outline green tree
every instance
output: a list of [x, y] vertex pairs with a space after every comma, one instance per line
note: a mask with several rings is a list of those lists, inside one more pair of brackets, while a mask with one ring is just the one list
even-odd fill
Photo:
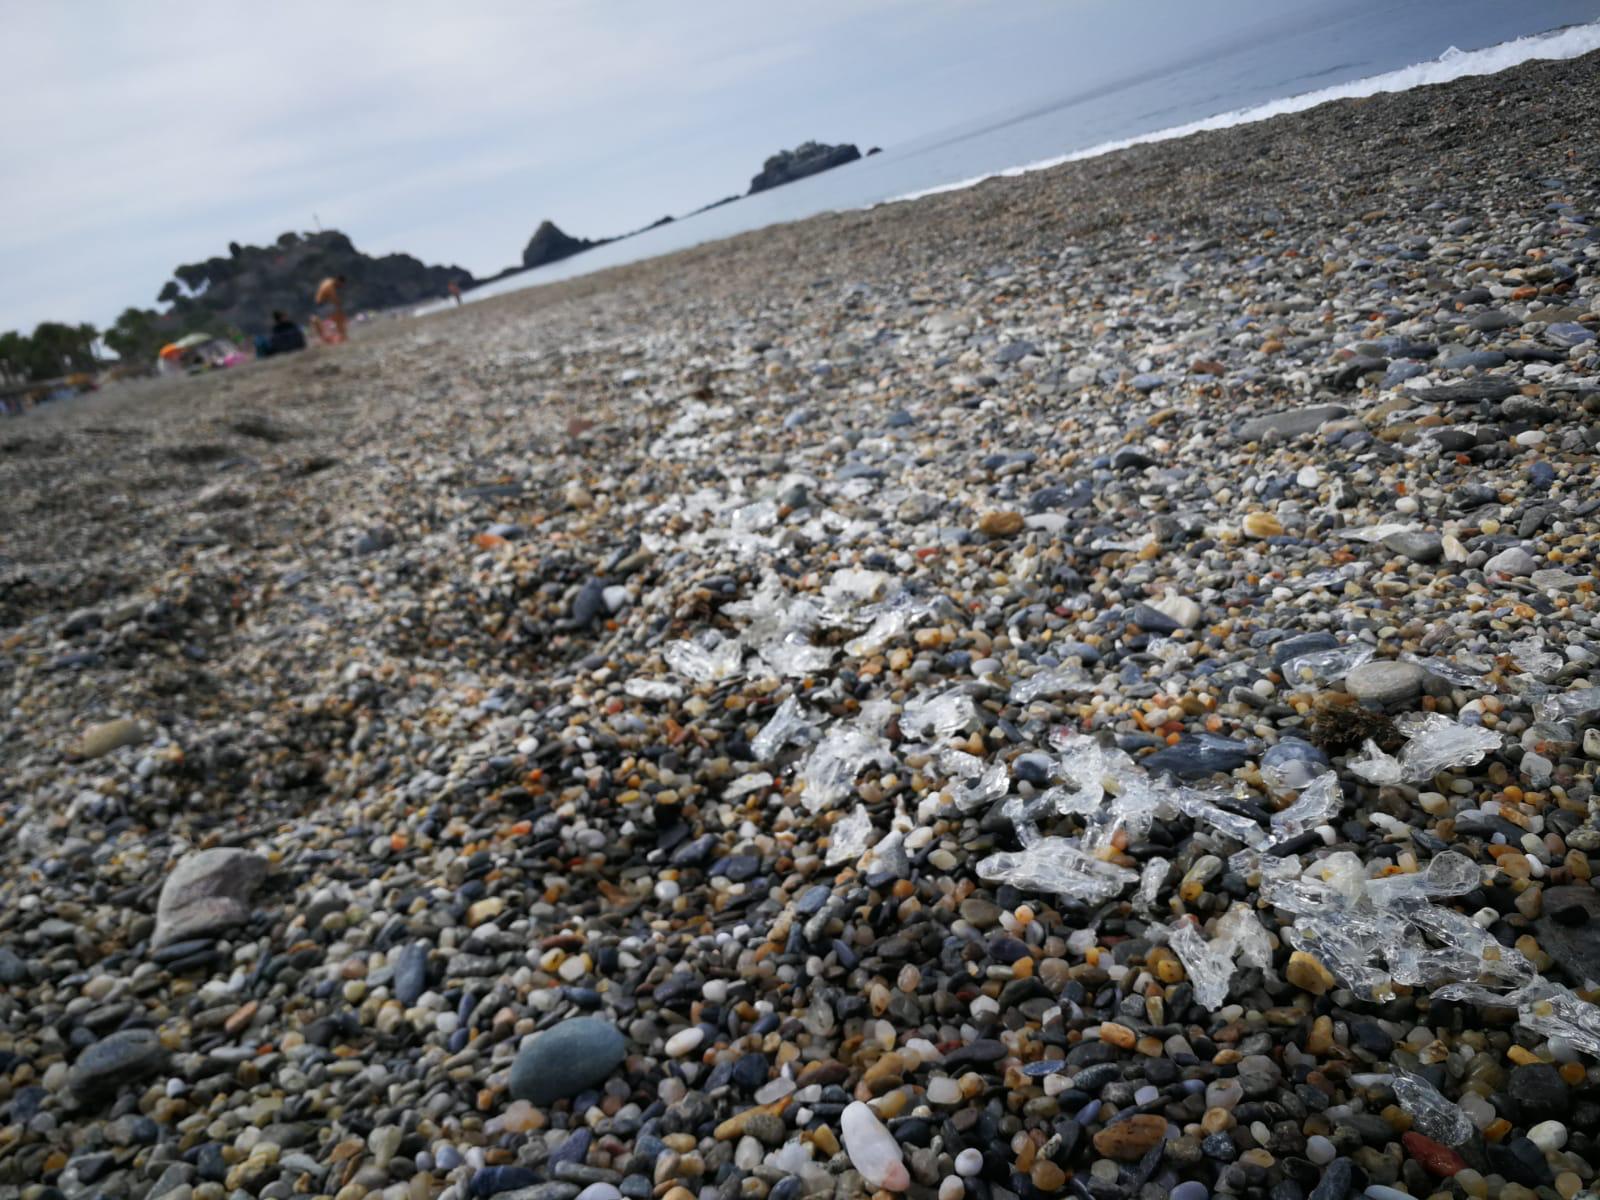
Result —
[[152, 310], [129, 307], [104, 334], [106, 345], [127, 363], [153, 362], [161, 346], [168, 340], [167, 331], [160, 326], [160, 314]]
[[0, 335], [0, 382], [11, 384], [28, 381], [30, 368], [30, 349], [29, 340], [26, 336], [15, 331], [8, 331]]

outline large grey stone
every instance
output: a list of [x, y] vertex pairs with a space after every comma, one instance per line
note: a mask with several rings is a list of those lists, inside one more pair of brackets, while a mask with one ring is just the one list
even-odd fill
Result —
[[139, 1081], [159, 1071], [166, 1064], [167, 1054], [155, 1030], [137, 1028], [119, 1031], [87, 1047], [72, 1065], [68, 1075], [69, 1088], [81, 1099], [94, 1100], [110, 1095], [126, 1084]]
[[1380, 660], [1366, 663], [1352, 669], [1344, 679], [1345, 690], [1361, 702], [1384, 706], [1398, 704], [1416, 697], [1422, 692], [1427, 678], [1426, 670], [1416, 664], [1400, 661]]
[[1349, 416], [1349, 409], [1341, 405], [1318, 405], [1269, 414], [1242, 422], [1237, 428], [1237, 435], [1245, 441], [1257, 441], [1272, 436], [1288, 438], [1314, 432], [1325, 422]]
[[234, 848], [215, 848], [186, 854], [178, 862], [164, 884], [158, 902], [156, 927], [152, 939], [153, 948], [211, 933], [243, 923], [250, 916], [249, 898], [265, 877], [266, 859], [250, 852]]
[[1440, 534], [1424, 531], [1410, 530], [1390, 534], [1381, 540], [1384, 548], [1407, 559], [1421, 563], [1434, 563], [1443, 555], [1443, 542]]
[[576, 1095], [605, 1081], [626, 1056], [626, 1039], [616, 1027], [599, 1018], [580, 1017], [568, 1020], [535, 1037], [520, 1048], [512, 1064], [509, 1083], [512, 1097], [543, 1106]]
[[1511, 546], [1484, 562], [1484, 574], [1520, 577], [1530, 575], [1537, 567], [1537, 559], [1525, 549], [1519, 546]]

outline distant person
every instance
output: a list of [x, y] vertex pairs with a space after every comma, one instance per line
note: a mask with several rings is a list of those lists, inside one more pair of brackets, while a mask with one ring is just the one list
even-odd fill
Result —
[[459, 284], [453, 280], [448, 283], [447, 288], [449, 294], [453, 299], [456, 305], [459, 306], [463, 303], [461, 289]]
[[338, 336], [328, 339], [324, 333], [325, 340], [341, 342], [347, 340], [347, 319], [344, 309], [344, 290], [348, 282], [346, 276], [340, 274], [323, 279], [316, 290], [314, 298], [315, 304], [320, 307], [331, 306], [333, 326]]
[[274, 353], [289, 353], [305, 349], [307, 344], [304, 333], [298, 324], [293, 321], [283, 311], [274, 311], [273, 316], [273, 324], [270, 335]]
[[255, 340], [257, 357], [261, 358], [303, 350], [307, 344], [305, 336], [299, 325], [294, 322], [282, 311], [273, 311], [273, 324], [269, 333], [257, 336]]

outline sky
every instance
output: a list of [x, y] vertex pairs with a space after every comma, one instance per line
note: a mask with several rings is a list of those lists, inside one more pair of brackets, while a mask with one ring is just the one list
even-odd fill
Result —
[[[10, 115], [0, 126], [0, 331], [52, 319], [108, 324], [128, 305], [150, 306], [175, 265], [225, 253], [229, 240], [262, 245], [288, 229], [341, 228], [367, 253], [398, 251], [488, 274], [515, 262], [541, 218], [586, 237], [613, 235], [743, 190], [768, 154], [808, 139], [884, 146], [1040, 95], [1069, 72], [1094, 72], [1096, 54], [1131, 32], [1116, 15], [1125, 0], [680, 0], [555, 0], [428, 2], [202, 3], [0, 0], [0, 110]], [[1249, 20], [1271, 9], [1273, 0], [1226, 0], [1230, 20]], [[1149, 0], [1145, 8], [1179, 13], [1207, 0]], [[1139, 31], [1145, 49], [1164, 38], [1156, 22]]]
[[[808, 139], [889, 147], [1149, 63], [1188, 56], [1283, 19], [1282, 0], [1068, 0], [455, 0], [337, 0], [210, 3], [0, 0], [0, 112], [0, 331], [49, 319], [109, 325], [126, 306], [150, 307], [175, 266], [224, 253], [230, 240], [263, 245], [289, 229], [341, 228], [366, 253], [405, 252], [486, 275], [519, 261], [522, 247], [544, 217], [579, 237], [615, 235], [746, 189], [765, 156]], [[1297, 11], [1336, 6], [1351, 0], [1296, 0]]]

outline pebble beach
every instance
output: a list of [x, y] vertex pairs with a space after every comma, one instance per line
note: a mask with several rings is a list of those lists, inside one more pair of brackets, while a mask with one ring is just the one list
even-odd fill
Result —
[[479, 1200], [878, 1200], [1558, 1198], [1600, 1188], [1600, 576], [1600, 55], [1304, 111], [864, 211], [832, 214], [418, 319], [370, 322], [352, 342], [198, 378], [132, 384], [28, 414], [0, 437], [0, 1200]]

